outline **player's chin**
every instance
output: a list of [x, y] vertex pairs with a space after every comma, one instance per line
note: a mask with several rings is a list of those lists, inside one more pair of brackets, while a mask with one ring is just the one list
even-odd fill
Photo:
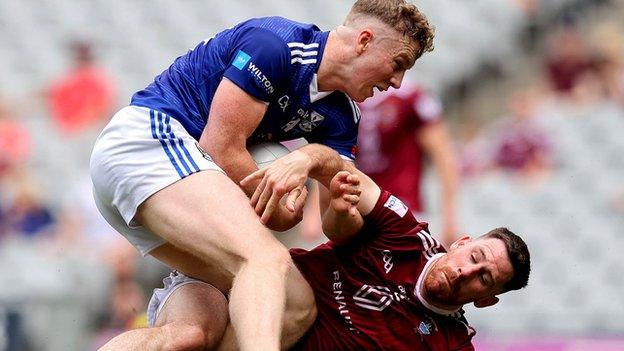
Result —
[[362, 89], [360, 89], [360, 90], [354, 93], [352, 93], [348, 94], [350, 98], [354, 101], [358, 103], [360, 103], [364, 101], [370, 97], [372, 97], [372, 90]]

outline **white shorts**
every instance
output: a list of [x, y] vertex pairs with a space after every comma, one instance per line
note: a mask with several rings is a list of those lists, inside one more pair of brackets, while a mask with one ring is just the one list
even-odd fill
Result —
[[[147, 312], [148, 324], [151, 327], [155, 326], [157, 318], [170, 296], [178, 289], [185, 285], [194, 283], [207, 285], [213, 288], [215, 287], [210, 284], [187, 276], [174, 270], [171, 274], [163, 279], [163, 288], [154, 289], [153, 293], [148, 304]], [[228, 298], [223, 295], [225, 300]]]
[[99, 211], [111, 226], [123, 235], [144, 256], [157, 247], [166, 241], [140, 225], [134, 218], [138, 207], [151, 195], [173, 183], [191, 174], [205, 170], [214, 170], [223, 172], [199, 146], [178, 121], [160, 112], [137, 106], [128, 106], [116, 113], [97, 139], [91, 156], [90, 171], [94, 187], [94, 198]]

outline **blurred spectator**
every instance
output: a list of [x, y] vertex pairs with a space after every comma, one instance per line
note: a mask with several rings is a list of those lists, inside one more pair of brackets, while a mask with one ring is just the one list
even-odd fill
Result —
[[26, 237], [35, 237], [50, 234], [54, 224], [55, 220], [51, 210], [43, 201], [40, 195], [40, 190], [29, 175], [20, 172], [19, 174], [13, 177], [8, 188], [12, 190], [10, 194], [5, 194], [4, 225], [6, 231], [10, 234]]
[[442, 189], [441, 211], [443, 220], [442, 239], [443, 243], [450, 244], [457, 233], [456, 220], [456, 206], [455, 201], [457, 190], [458, 175], [455, 157], [445, 123], [442, 120], [442, 107], [439, 100], [419, 87], [404, 81], [402, 89], [389, 92], [380, 92], [360, 105], [362, 112], [358, 141], [359, 152], [357, 162], [359, 168], [374, 179], [381, 187], [390, 191], [403, 200], [414, 211], [422, 213], [425, 209], [422, 199], [420, 186], [425, 158], [429, 157], [433, 164], [441, 181]]
[[566, 24], [558, 28], [548, 42], [549, 45], [546, 62], [546, 66], [547, 76], [551, 84], [552, 89], [558, 94], [565, 96], [569, 96], [582, 76], [593, 68], [595, 63], [588, 50], [577, 28], [570, 24]]
[[624, 106], [624, 32], [616, 23], [610, 22], [605, 22], [598, 25], [594, 30], [592, 36], [592, 41], [595, 45], [601, 59], [597, 68], [597, 73], [603, 84], [604, 95], [614, 101]]
[[77, 133], [87, 128], [97, 126], [110, 118], [115, 106], [115, 88], [111, 76], [101, 67], [96, 63], [90, 43], [76, 41], [71, 43], [70, 49], [73, 62], [73, 66], [67, 73], [51, 84], [48, 91], [49, 105], [53, 119], [59, 129], [65, 133]]
[[14, 167], [26, 163], [30, 155], [32, 146], [30, 132], [20, 122], [13, 117], [9, 110], [0, 97], [0, 180]]
[[510, 100], [509, 109], [510, 115], [500, 120], [493, 128], [495, 135], [495, 146], [494, 165], [500, 169], [511, 172], [516, 172], [527, 177], [543, 174], [552, 167], [552, 142], [550, 136], [540, 125], [536, 111], [539, 103], [538, 92], [531, 89], [525, 89], [515, 93]]
[[458, 162], [458, 166], [461, 178], [465, 179], [479, 176], [490, 169], [491, 165], [492, 153], [491, 147], [488, 143], [487, 138], [483, 136], [482, 127], [476, 122], [469, 120], [464, 120], [458, 127], [458, 137], [456, 141], [456, 150]]

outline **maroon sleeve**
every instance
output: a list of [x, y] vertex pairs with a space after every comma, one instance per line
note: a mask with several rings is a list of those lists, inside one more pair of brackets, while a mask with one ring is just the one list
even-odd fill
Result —
[[368, 244], [371, 248], [386, 249], [397, 251], [421, 250], [437, 246], [439, 247], [439, 243], [429, 234], [427, 223], [423, 222], [418, 222], [414, 217], [408, 207], [399, 199], [388, 192], [383, 190], [374, 208], [365, 218], [365, 226], [362, 234], [368, 236], [369, 240]]

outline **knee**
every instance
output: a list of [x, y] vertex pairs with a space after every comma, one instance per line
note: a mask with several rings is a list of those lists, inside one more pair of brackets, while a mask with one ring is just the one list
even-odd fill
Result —
[[285, 247], [278, 243], [267, 247], [259, 247], [251, 251], [245, 259], [246, 263], [250, 265], [259, 266], [277, 273], [285, 277], [287, 275], [293, 264], [289, 251]]
[[296, 329], [304, 332], [308, 330], [312, 325], [316, 319], [317, 315], [317, 311], [316, 304], [312, 300], [310, 303], [300, 307], [296, 312], [293, 317]]
[[283, 327], [282, 338], [283, 346], [288, 347], [286, 348], [293, 346], [307, 331], [311, 327], [315, 321], [317, 316], [317, 309], [313, 299], [309, 304], [298, 304], [294, 309], [291, 305], [287, 310]]
[[169, 351], [197, 351], [214, 349], [219, 342], [222, 335], [208, 330], [204, 330], [201, 326], [181, 323], [172, 323], [164, 327], [167, 337], [167, 341], [166, 346], [162, 349]]

